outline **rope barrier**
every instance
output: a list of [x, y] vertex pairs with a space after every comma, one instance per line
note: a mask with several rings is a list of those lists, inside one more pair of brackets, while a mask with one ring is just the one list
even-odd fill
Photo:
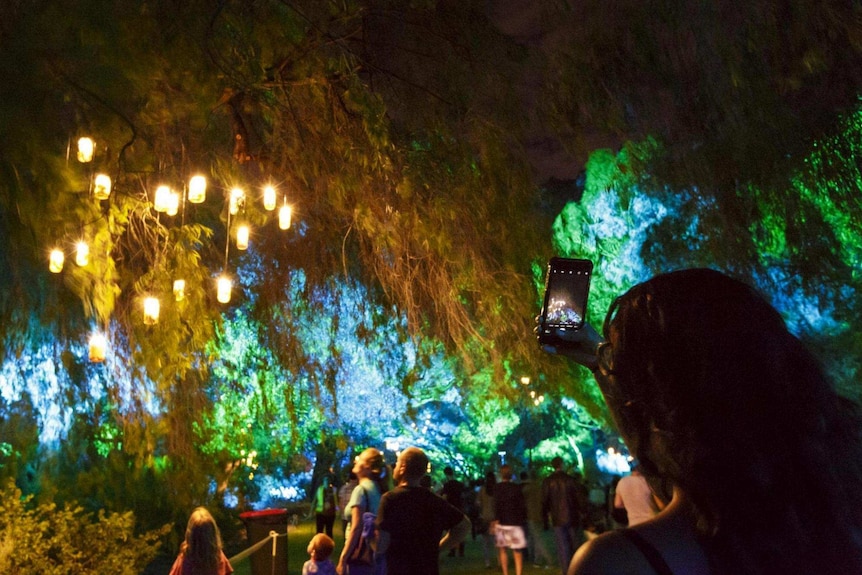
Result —
[[277, 538], [282, 537], [287, 537], [287, 533], [280, 533], [270, 530], [269, 536], [259, 541], [247, 549], [228, 559], [228, 560], [232, 567], [235, 567], [235, 564], [243, 560], [254, 553], [265, 545], [267, 542], [272, 541], [272, 555], [274, 559], [276, 555], [276, 548]]

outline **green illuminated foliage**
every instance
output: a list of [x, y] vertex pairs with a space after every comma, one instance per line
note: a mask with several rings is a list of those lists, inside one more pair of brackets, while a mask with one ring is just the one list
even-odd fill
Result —
[[141, 533], [135, 532], [135, 519], [132, 513], [99, 513], [95, 516], [86, 512], [79, 506], [71, 504], [61, 508], [52, 503], [36, 505], [10, 482], [0, 492], [0, 569], [8, 573], [30, 573], [36, 575], [95, 575], [99, 573], [115, 573], [119, 575], [138, 575], [157, 554], [163, 537], [170, 527], [166, 525], [159, 529]]

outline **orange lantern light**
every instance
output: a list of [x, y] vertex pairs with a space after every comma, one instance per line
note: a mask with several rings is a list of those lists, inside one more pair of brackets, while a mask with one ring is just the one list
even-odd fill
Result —
[[81, 137], [77, 143], [77, 160], [82, 163], [87, 163], [91, 162], [94, 156], [95, 144], [91, 138], [87, 137]]
[[292, 212], [292, 208], [287, 205], [283, 205], [279, 211], [279, 228], [283, 230], [289, 229], [291, 225]]
[[99, 200], [105, 200], [109, 198], [112, 184], [111, 179], [108, 175], [99, 173], [95, 177], [94, 186], [94, 190], [93, 190], [95, 198]]
[[264, 208], [268, 211], [273, 211], [276, 206], [277, 196], [276, 191], [274, 187], [270, 185], [265, 187], [263, 193], [263, 200]]
[[188, 201], [191, 203], [199, 204], [204, 202], [206, 198], [206, 193], [207, 183], [206, 178], [202, 175], [195, 175], [189, 180]]
[[228, 303], [231, 298], [232, 282], [230, 278], [224, 275], [218, 279], [217, 288], [217, 300], [221, 303]]
[[63, 251], [59, 249], [54, 249], [50, 252], [49, 263], [49, 268], [50, 272], [55, 273], [59, 273], [63, 270], [65, 257]]
[[248, 225], [242, 224], [237, 227], [236, 238], [236, 246], [238, 250], [245, 250], [248, 248], [249, 244], [250, 229]]
[[98, 363], [104, 362], [106, 357], [107, 342], [105, 336], [100, 333], [93, 333], [89, 341], [88, 352], [89, 359], [91, 362]]

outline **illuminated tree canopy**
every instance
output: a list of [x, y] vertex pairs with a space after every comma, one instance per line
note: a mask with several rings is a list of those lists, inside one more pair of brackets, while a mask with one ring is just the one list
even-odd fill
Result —
[[[0, 263], [1, 473], [58, 497], [82, 496], [122, 509], [124, 493], [135, 493], [137, 509], [171, 513], [210, 492], [254, 498], [264, 489], [262, 477], [296, 488], [292, 473], [319, 475], [337, 454], [389, 439], [424, 441], [429, 450], [473, 473], [503, 450], [527, 459], [577, 450], [606, 419], [600, 394], [587, 375], [565, 360], [541, 355], [531, 334], [546, 260], [554, 253], [596, 261], [588, 319], [599, 324], [612, 297], [658, 271], [693, 265], [720, 267], [754, 283], [771, 297], [796, 331], [818, 349], [848, 396], [858, 397], [862, 225], [859, 163], [862, 30], [855, 6], [822, 2], [680, 3], [539, 3], [540, 30], [532, 36], [506, 36], [478, 2], [311, 1], [187, 2], [112, 2], [5, 2], [0, 8]], [[537, 133], [567, 148], [584, 173], [576, 182], [543, 182], [528, 158]], [[207, 201], [183, 204], [175, 217], [153, 211], [154, 191], [163, 182], [181, 188], [195, 172], [207, 175]], [[259, 198], [268, 183], [293, 207], [292, 226], [284, 231]], [[104, 365], [87, 362], [86, 341], [92, 329], [108, 332], [112, 352]], [[114, 188], [108, 200], [96, 200], [89, 187], [96, 168], [111, 176]], [[75, 141], [84, 134], [97, 141], [93, 168], [76, 161]], [[217, 302], [215, 279], [225, 271], [236, 280], [230, 304]], [[144, 323], [141, 300], [157, 294], [162, 304], [158, 325]], [[62, 273], [48, 272], [48, 251], [58, 245], [68, 254]], [[72, 245], [84, 238], [90, 245], [90, 263], [75, 266]], [[252, 226], [250, 249], [237, 250], [235, 235], [240, 222]], [[245, 186], [247, 197], [233, 214], [229, 199], [235, 186]], [[172, 283], [184, 278], [186, 298], [172, 298]], [[527, 388], [547, 399], [535, 405], [525, 398]], [[75, 484], [42, 479], [75, 476]]]

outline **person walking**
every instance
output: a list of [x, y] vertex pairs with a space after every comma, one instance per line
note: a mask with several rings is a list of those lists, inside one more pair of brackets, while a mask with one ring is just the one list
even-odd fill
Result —
[[[447, 466], [444, 470], [445, 481], [439, 494], [446, 501], [461, 511], [465, 512], [464, 499], [464, 484], [455, 478], [453, 467]], [[457, 551], [457, 555], [464, 558], [465, 542], [461, 541], [456, 549], [454, 548], [449, 551], [449, 556], [454, 557]]]
[[575, 478], [564, 471], [562, 457], [557, 456], [552, 459], [553, 472], [542, 482], [542, 507], [543, 527], [548, 530], [549, 524], [553, 526], [558, 559], [562, 575], [567, 575], [568, 567], [575, 550], [584, 540], [582, 525], [582, 518], [585, 512], [582, 505], [581, 487]]
[[554, 561], [546, 543], [543, 528], [544, 522], [542, 516], [542, 494], [541, 483], [536, 481], [535, 472], [531, 472], [521, 484], [527, 510], [527, 531], [528, 555], [533, 565], [549, 567]]
[[659, 510], [654, 494], [646, 479], [641, 473], [637, 466], [633, 466], [630, 474], [621, 478], [617, 483], [615, 491], [614, 504], [615, 509], [626, 509], [627, 525], [631, 527], [653, 518]]
[[494, 520], [495, 511], [494, 506], [494, 495], [496, 483], [496, 477], [493, 471], [487, 471], [482, 484], [479, 489], [477, 497], [481, 524], [476, 530], [482, 540], [483, 557], [486, 569], [491, 568], [492, 550], [495, 550], [495, 541], [494, 534], [491, 528], [491, 524]]
[[508, 575], [508, 549], [512, 550], [515, 569], [515, 575], [522, 575], [524, 553], [527, 547], [525, 528], [527, 520], [527, 513], [526, 504], [521, 486], [512, 481], [513, 473], [509, 465], [505, 464], [500, 467], [500, 482], [496, 485], [494, 499], [495, 518], [493, 528], [501, 568], [503, 575]]
[[333, 535], [333, 528], [336, 515], [337, 501], [337, 495], [335, 487], [331, 485], [330, 477], [326, 474], [315, 492], [314, 505], [316, 528], [316, 533], [324, 533], [331, 538]]
[[439, 552], [454, 548], [467, 537], [471, 528], [470, 521], [464, 513], [428, 489], [420, 486], [420, 481], [426, 473], [429, 461], [424, 452], [417, 447], [409, 447], [400, 453], [393, 475], [398, 487], [383, 495], [377, 519], [377, 552], [386, 555], [386, 575], [439, 575]]

